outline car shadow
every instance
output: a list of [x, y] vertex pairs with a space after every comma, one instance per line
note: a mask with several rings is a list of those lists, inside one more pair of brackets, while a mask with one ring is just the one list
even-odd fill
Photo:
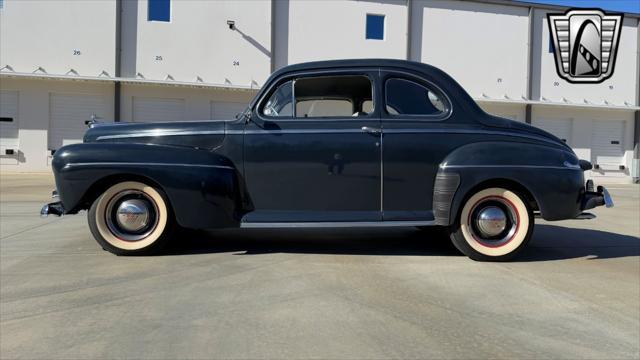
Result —
[[454, 256], [459, 254], [443, 232], [439, 229], [430, 229], [420, 230], [409, 227], [407, 228], [372, 229], [360, 228], [326, 229], [233, 229], [202, 231], [190, 230], [182, 231], [173, 238], [163, 255], [178, 255], [212, 253], [233, 252], [237, 255], [253, 255], [273, 253], [297, 253], [339, 255], [429, 255]]
[[526, 261], [546, 261], [586, 257], [589, 260], [640, 256], [640, 237], [632, 236], [597, 230], [572, 228], [554, 225], [540, 224], [535, 226], [533, 237], [529, 245], [516, 260], [521, 262]]
[[[231, 252], [235, 255], [254, 255], [276, 253], [323, 254], [332, 255], [453, 256], [461, 256], [442, 229], [434, 228], [423, 230], [411, 228], [350, 229], [234, 229], [205, 231], [185, 230], [178, 233], [163, 254], [164, 256]], [[601, 259], [635, 256], [640, 256], [640, 239], [636, 237], [595, 230], [569, 228], [560, 226], [541, 224], [535, 227], [533, 238], [527, 247], [515, 260], [520, 262], [557, 260], [574, 258]]]

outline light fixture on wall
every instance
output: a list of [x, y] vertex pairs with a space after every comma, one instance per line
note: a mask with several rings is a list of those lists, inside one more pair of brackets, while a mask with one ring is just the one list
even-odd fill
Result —
[[231, 20], [227, 20], [227, 24], [230, 30], [235, 30], [235, 21]]

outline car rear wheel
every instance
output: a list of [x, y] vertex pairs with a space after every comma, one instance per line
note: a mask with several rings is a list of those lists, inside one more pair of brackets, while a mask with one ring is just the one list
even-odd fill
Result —
[[88, 213], [88, 220], [90, 229], [97, 242], [106, 250], [118, 255], [140, 255], [149, 254], [157, 251], [167, 242], [174, 228], [174, 220], [166, 197], [161, 190], [140, 182], [127, 181], [113, 185], [95, 200]]
[[457, 249], [472, 259], [479, 261], [506, 261], [511, 259], [525, 247], [532, 235], [534, 223], [533, 213], [526, 200], [520, 195], [512, 190], [497, 187], [483, 189], [471, 195], [464, 203], [455, 224], [451, 228], [450, 237]]

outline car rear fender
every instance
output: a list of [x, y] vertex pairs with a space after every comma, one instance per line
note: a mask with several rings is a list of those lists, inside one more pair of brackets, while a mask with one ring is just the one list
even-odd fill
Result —
[[584, 177], [576, 156], [565, 149], [532, 143], [510, 142], [479, 142], [460, 147], [449, 154], [439, 166], [434, 188], [434, 214], [437, 225], [452, 225], [465, 199], [473, 192], [481, 187], [496, 186], [509, 187], [527, 197], [531, 205], [539, 210], [543, 218], [549, 220], [573, 219], [580, 211], [580, 200], [584, 190]]

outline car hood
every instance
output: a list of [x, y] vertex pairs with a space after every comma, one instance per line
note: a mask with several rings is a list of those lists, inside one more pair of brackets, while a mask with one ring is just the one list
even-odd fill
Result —
[[86, 132], [84, 138], [84, 143], [99, 142], [136, 143], [166, 145], [212, 149], [220, 145], [224, 139], [226, 126], [227, 121], [185, 121], [180, 122], [136, 123], [100, 123], [94, 124]]

